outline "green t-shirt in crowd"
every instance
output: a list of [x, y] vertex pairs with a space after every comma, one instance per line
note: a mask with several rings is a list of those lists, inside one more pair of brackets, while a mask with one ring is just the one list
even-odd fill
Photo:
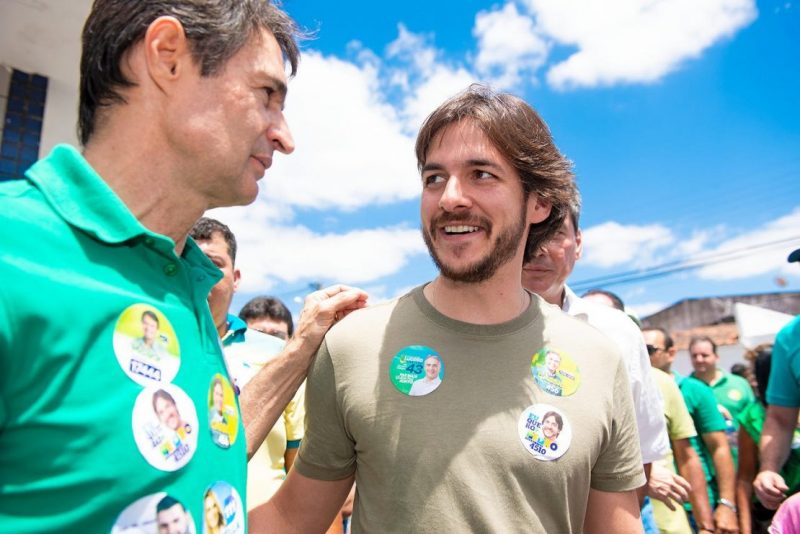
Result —
[[[794, 429], [789, 456], [780, 473], [783, 477], [789, 489], [786, 494], [791, 495], [800, 491], [800, 424]], [[759, 444], [764, 422], [766, 418], [766, 411], [763, 405], [756, 400], [751, 403], [747, 408], [739, 414], [738, 421], [741, 425], [748, 433], [756, 445]]]
[[61, 145], [27, 172], [25, 179], [0, 183], [0, 466], [0, 530], [7, 532], [156, 532], [157, 521], [168, 521], [201, 532], [206, 518], [225, 527], [227, 532], [245, 532], [246, 522], [243, 502], [246, 478], [245, 440], [239, 417], [238, 403], [228, 378], [215, 328], [206, 301], [208, 293], [221, 274], [190, 239], [179, 257], [170, 238], [146, 230], [76, 149]]
[[739, 423], [737, 417], [747, 406], [755, 400], [755, 396], [749, 383], [744, 378], [720, 370], [720, 378], [710, 385], [718, 404], [722, 406], [728, 414], [722, 412], [726, 425], [726, 433], [733, 457], [734, 467], [738, 467], [738, 449], [737, 436]]
[[697, 431], [697, 436], [690, 438], [690, 442], [700, 458], [706, 478], [710, 502], [712, 508], [716, 505], [718, 498], [718, 490], [714, 465], [710, 454], [702, 438], [703, 434], [711, 432], [725, 431], [726, 425], [724, 418], [717, 408], [717, 401], [711, 388], [703, 382], [692, 377], [684, 377], [673, 371], [675, 378]]

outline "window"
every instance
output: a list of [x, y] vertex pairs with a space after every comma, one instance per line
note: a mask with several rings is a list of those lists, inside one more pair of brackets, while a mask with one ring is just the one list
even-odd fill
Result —
[[2, 118], [2, 136], [0, 140], [0, 180], [20, 178], [24, 173], [38, 158], [48, 79], [37, 74], [29, 74], [18, 70], [0, 66], [0, 90], [0, 103], [4, 101], [5, 112]]

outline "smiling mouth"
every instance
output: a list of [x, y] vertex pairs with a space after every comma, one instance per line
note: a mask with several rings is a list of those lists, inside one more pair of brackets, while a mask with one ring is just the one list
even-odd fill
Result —
[[477, 232], [480, 228], [476, 226], [462, 225], [449, 225], [444, 227], [444, 232], [448, 235], [462, 235]]

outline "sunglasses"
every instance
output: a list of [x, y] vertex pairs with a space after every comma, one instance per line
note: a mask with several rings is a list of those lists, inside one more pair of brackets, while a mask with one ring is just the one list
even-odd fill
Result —
[[649, 356], [651, 356], [660, 351], [662, 351], [667, 350], [663, 347], [657, 347], [653, 345], [647, 344], [646, 347]]

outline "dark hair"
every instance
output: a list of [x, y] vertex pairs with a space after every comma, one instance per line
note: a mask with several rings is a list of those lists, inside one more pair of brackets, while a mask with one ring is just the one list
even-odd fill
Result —
[[252, 319], [258, 319], [267, 318], [279, 322], [284, 322], [287, 324], [289, 337], [293, 336], [293, 322], [291, 313], [284, 303], [280, 299], [270, 296], [260, 296], [252, 299], [245, 304], [239, 313], [239, 317], [246, 322]]
[[153, 411], [157, 413], [156, 405], [156, 401], [159, 399], [165, 400], [177, 407], [176, 402], [170, 393], [162, 389], [158, 389], [153, 395], [152, 400]]
[[485, 85], [472, 84], [469, 88], [446, 101], [425, 119], [417, 138], [415, 148], [419, 171], [424, 167], [430, 146], [436, 136], [451, 125], [466, 119], [474, 122], [488, 138], [494, 146], [511, 164], [520, 176], [526, 199], [532, 192], [551, 205], [551, 212], [545, 221], [531, 225], [527, 240], [526, 261], [531, 250], [535, 250], [557, 230], [577, 194], [571, 162], [560, 153], [546, 124], [530, 105], [518, 97], [505, 93], [496, 93]]
[[591, 289], [582, 294], [581, 297], [585, 297], [591, 295], [602, 295], [608, 298], [612, 303], [614, 308], [621, 311], [625, 311], [624, 303], [620, 297], [614, 293], [603, 289], [595, 288], [596, 289]]
[[755, 355], [752, 359], [753, 365], [753, 372], [757, 386], [756, 390], [756, 394], [763, 404], [767, 405], [766, 397], [766, 393], [769, 381], [771, 367], [772, 345], [767, 345], [756, 349]]
[[181, 506], [181, 509], [185, 511], [185, 508], [182, 503], [170, 495], [166, 495], [157, 503], [156, 510], [157, 515], [162, 511], [167, 510], [171, 508], [176, 505]]
[[223, 238], [227, 245], [228, 251], [232, 264], [235, 264], [235, 260], [237, 251], [237, 244], [236, 239], [229, 227], [218, 220], [206, 217], [202, 217], [195, 222], [189, 234], [195, 241], [205, 241], [213, 239], [214, 233], [219, 233]]
[[160, 324], [158, 317], [153, 311], [150, 310], [146, 310], [142, 312], [140, 321], [141, 320], [143, 321], [145, 317], [149, 317], [155, 321], [156, 325]]
[[734, 363], [730, 369], [730, 373], [739, 376], [743, 378], [748, 379], [748, 368], [746, 364], [742, 363]]
[[558, 412], [554, 411], [549, 411], [545, 413], [542, 419], [543, 423], [547, 418], [553, 416], [556, 421], [559, 431], [563, 430], [563, 418]]
[[690, 337], [688, 348], [691, 355], [691, 347], [697, 343], [702, 342], [706, 342], [710, 344], [712, 348], [712, 351], [715, 355], [717, 352], [717, 346], [715, 342], [708, 336], [704, 335]]
[[242, 48], [260, 29], [268, 30], [275, 38], [285, 59], [291, 66], [291, 76], [296, 73], [299, 56], [297, 41], [302, 35], [294, 21], [273, 2], [261, 0], [95, 0], [83, 29], [82, 42], [78, 135], [80, 141], [84, 146], [95, 132], [100, 108], [126, 103], [119, 90], [137, 85], [123, 74], [121, 66], [127, 52], [142, 39], [151, 23], [160, 16], [172, 16], [180, 22], [188, 39], [191, 53], [203, 76], [213, 76], [220, 73], [226, 62]]
[[647, 327], [642, 329], [643, 332], [650, 331], [655, 331], [661, 333], [664, 339], [664, 349], [668, 350], [673, 347], [674, 343], [673, 339], [667, 331], [667, 330], [661, 327]]

